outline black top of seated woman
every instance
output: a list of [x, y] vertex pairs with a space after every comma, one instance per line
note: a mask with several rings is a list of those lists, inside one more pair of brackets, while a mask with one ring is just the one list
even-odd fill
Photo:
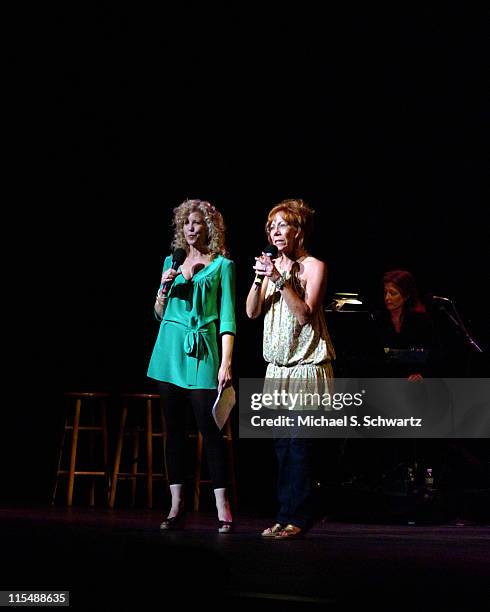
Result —
[[402, 317], [400, 331], [396, 331], [390, 317], [389, 313], [385, 312], [376, 313], [375, 319], [382, 342], [384, 347], [396, 349], [412, 349], [421, 348], [429, 350], [434, 347], [434, 330], [431, 318], [424, 311], [409, 311]]

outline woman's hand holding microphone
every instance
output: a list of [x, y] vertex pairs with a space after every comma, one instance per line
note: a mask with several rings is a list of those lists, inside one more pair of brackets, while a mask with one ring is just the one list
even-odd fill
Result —
[[163, 274], [161, 278], [161, 286], [156, 295], [156, 300], [160, 306], [164, 306], [166, 300], [168, 295], [168, 292], [172, 284], [175, 279], [181, 272], [176, 270], [172, 268], [168, 268]]
[[262, 252], [261, 257], [255, 257], [256, 262], [253, 268], [259, 276], [266, 276], [271, 279], [272, 282], [276, 282], [281, 276], [270, 256]]

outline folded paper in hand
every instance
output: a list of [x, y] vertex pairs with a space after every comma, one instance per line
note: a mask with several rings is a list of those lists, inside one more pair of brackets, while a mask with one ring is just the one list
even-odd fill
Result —
[[212, 415], [219, 429], [221, 430], [226, 422], [233, 407], [236, 401], [236, 395], [233, 386], [229, 386], [222, 390], [217, 397], [212, 408]]

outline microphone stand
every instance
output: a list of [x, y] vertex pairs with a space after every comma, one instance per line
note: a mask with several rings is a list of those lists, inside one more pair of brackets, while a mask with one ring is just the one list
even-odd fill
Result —
[[[480, 353], [485, 352], [471, 336], [466, 327], [461, 317], [458, 312], [454, 303], [450, 298], [446, 298], [440, 303], [440, 307], [446, 314], [453, 323], [462, 333], [467, 343], [474, 351]], [[445, 302], [446, 300], [450, 303], [453, 310], [454, 316], [447, 308]]]

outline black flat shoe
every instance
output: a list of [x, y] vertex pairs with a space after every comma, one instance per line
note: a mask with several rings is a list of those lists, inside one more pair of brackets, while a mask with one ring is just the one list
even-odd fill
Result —
[[185, 525], [185, 512], [181, 512], [176, 516], [164, 519], [160, 526], [160, 530], [174, 530], [183, 529]]
[[218, 533], [223, 534], [231, 533], [233, 530], [233, 521], [228, 521], [218, 520]]

